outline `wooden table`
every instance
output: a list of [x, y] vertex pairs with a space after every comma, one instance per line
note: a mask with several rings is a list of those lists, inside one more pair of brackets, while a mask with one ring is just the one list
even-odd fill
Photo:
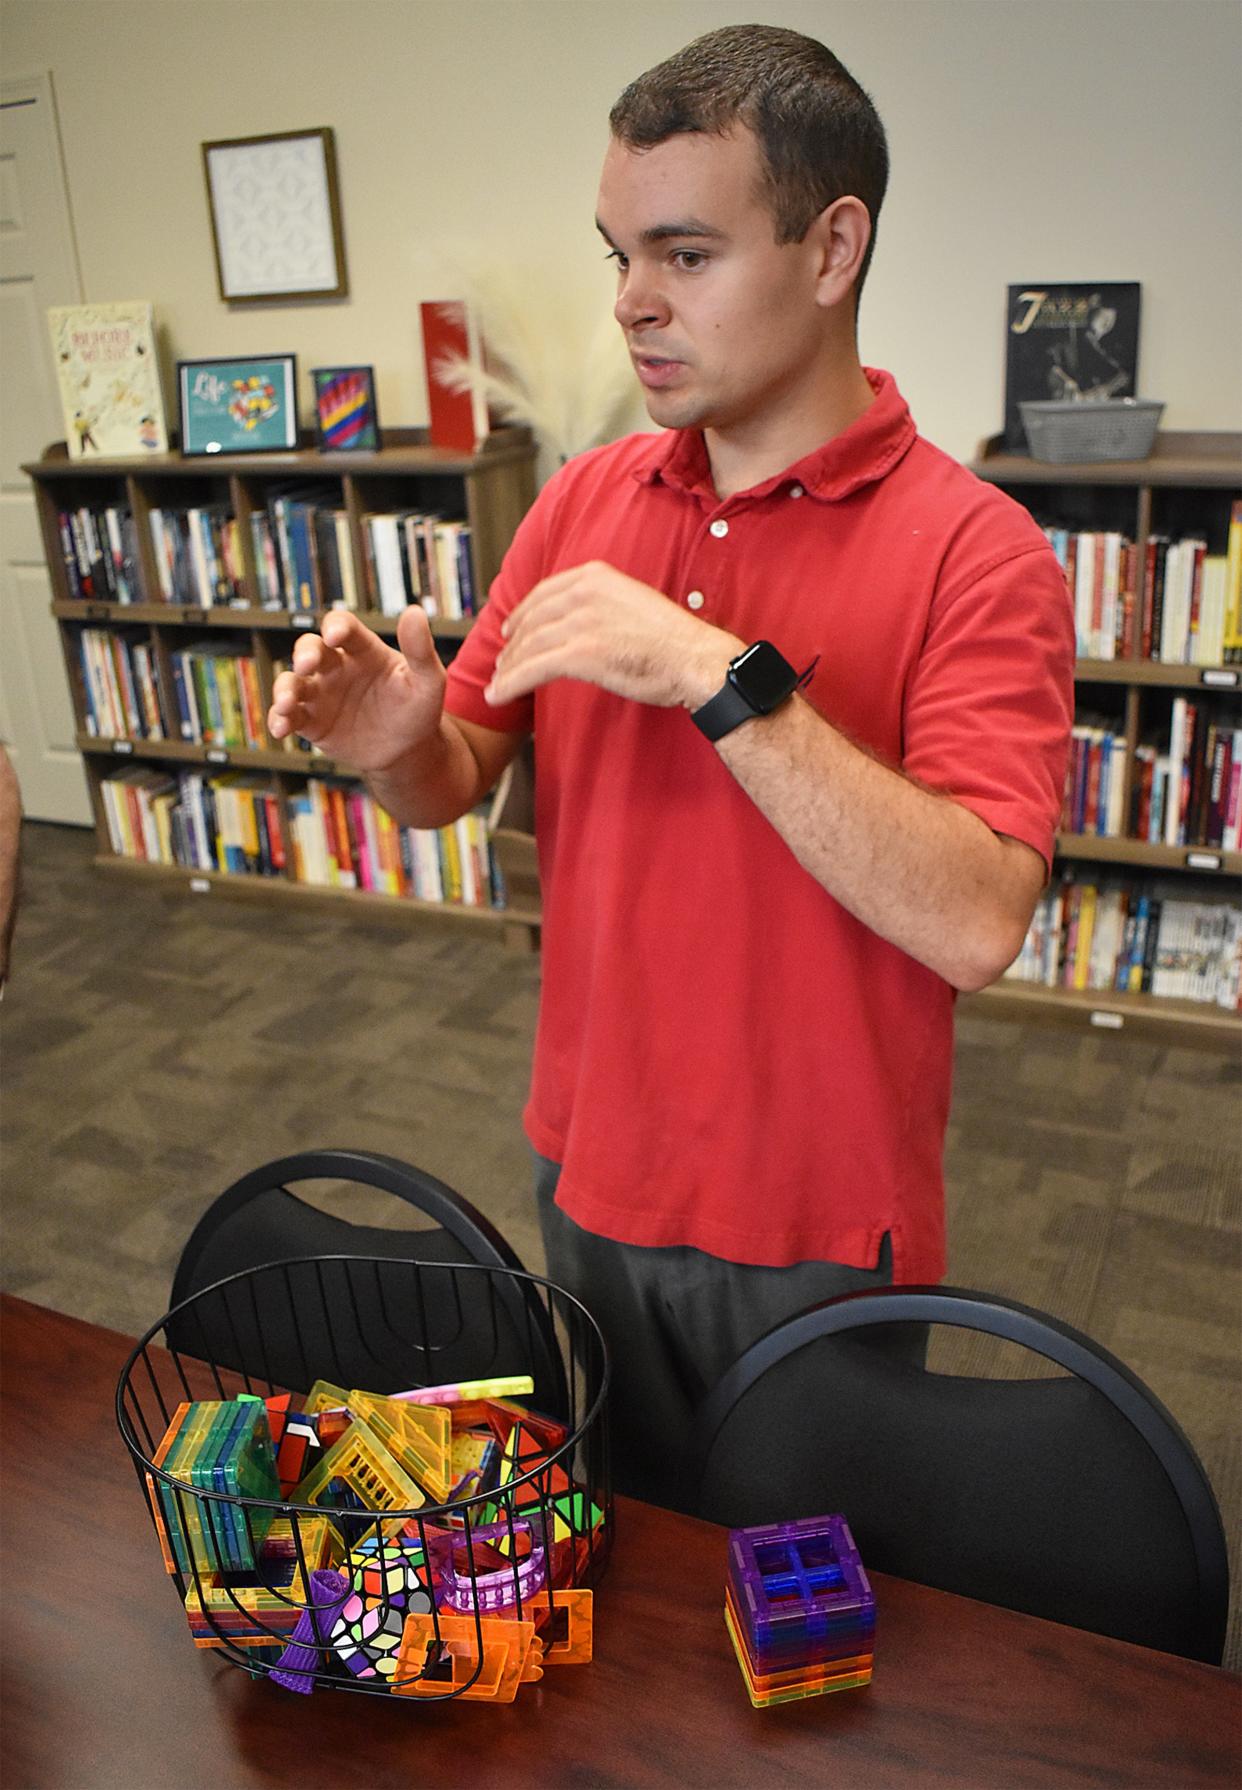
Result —
[[510, 1707], [452, 1703], [429, 1707], [328, 1692], [293, 1697], [193, 1648], [114, 1418], [114, 1383], [130, 1346], [122, 1336], [6, 1296], [0, 1306], [4, 1653], [0, 1774], [10, 1790], [168, 1790], [300, 1786], [304, 1790], [486, 1790], [486, 1786], [624, 1790], [645, 1785], [754, 1789], [802, 1785], [1008, 1790], [1090, 1784], [1184, 1790], [1237, 1784], [1239, 1680], [1207, 1667], [874, 1574], [878, 1610], [875, 1677], [871, 1687], [757, 1711], [749, 1703], [723, 1627], [724, 1530], [618, 1499], [616, 1549], [596, 1599], [596, 1655], [590, 1666], [550, 1669]]

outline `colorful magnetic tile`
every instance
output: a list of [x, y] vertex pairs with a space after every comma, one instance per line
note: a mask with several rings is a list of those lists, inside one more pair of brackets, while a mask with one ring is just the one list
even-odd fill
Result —
[[466, 1381], [413, 1389], [392, 1394], [393, 1399], [414, 1404], [452, 1406], [480, 1401], [486, 1398], [519, 1398], [534, 1392], [534, 1381], [530, 1376], [522, 1375], [485, 1380]]
[[[311, 1505], [331, 1500], [330, 1491], [333, 1481], [340, 1480], [361, 1498], [363, 1508], [369, 1513], [418, 1510], [426, 1504], [426, 1497], [364, 1421], [355, 1419], [339, 1442], [329, 1449], [294, 1493], [299, 1503]], [[401, 1528], [405, 1518], [397, 1517], [383, 1523], [385, 1534]]]
[[553, 1606], [546, 1588], [528, 1599], [524, 1605], [524, 1614], [532, 1617], [544, 1643], [544, 1663], [549, 1665], [589, 1664], [593, 1654], [593, 1592], [589, 1589], [563, 1589], [556, 1592]]
[[743, 1648], [726, 1608], [725, 1615], [726, 1625], [750, 1700], [755, 1707], [764, 1707], [847, 1689], [860, 1688], [870, 1683], [872, 1674], [870, 1668], [854, 1673], [845, 1673], [770, 1690], [763, 1689], [763, 1681], [753, 1677]]
[[[392, 1687], [394, 1694], [442, 1698], [452, 1690], [463, 1700], [486, 1700], [502, 1703], [512, 1703], [522, 1682], [538, 1682], [542, 1675], [542, 1650], [532, 1620], [508, 1620], [498, 1617], [441, 1614], [413, 1614], [407, 1618]], [[450, 1667], [443, 1676], [432, 1657], [436, 1654]]]
[[874, 1644], [874, 1624], [851, 1626], [829, 1637], [791, 1637], [779, 1646], [757, 1647], [736, 1602], [731, 1584], [726, 1584], [726, 1602], [736, 1629], [745, 1642], [749, 1656], [760, 1674], [810, 1666], [828, 1666], [835, 1660], [872, 1653]]
[[851, 1624], [860, 1630], [874, 1622], [875, 1598], [843, 1516], [838, 1515], [732, 1530], [729, 1537], [729, 1577], [739, 1612], [758, 1652], [788, 1643], [790, 1636], [810, 1642], [838, 1634]]

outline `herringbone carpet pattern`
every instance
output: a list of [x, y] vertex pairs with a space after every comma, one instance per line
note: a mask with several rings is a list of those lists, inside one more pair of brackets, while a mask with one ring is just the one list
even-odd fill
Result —
[[[4, 1289], [135, 1334], [162, 1314], [178, 1250], [204, 1205], [243, 1171], [290, 1151], [335, 1144], [383, 1151], [431, 1170], [484, 1210], [531, 1268], [542, 1268], [520, 1121], [538, 991], [538, 959], [504, 951], [493, 934], [447, 919], [411, 924], [201, 898], [171, 900], [143, 885], [94, 873], [87, 833], [27, 824], [24, 893], [12, 982], [1, 1012]], [[1005, 1293], [1078, 1325], [1124, 1359], [1163, 1399], [1200, 1449], [1234, 1540], [1242, 1514], [1238, 1417], [1242, 1152], [1238, 1123], [1242, 1066], [1235, 1055], [1159, 1047], [1114, 1035], [1000, 1021], [975, 1004], [961, 1013], [948, 1159], [951, 1283]], [[988, 1371], [978, 1344], [934, 1356], [940, 1368]], [[392, 1223], [384, 1195], [353, 1216]], [[1228, 1658], [1241, 1661], [1236, 1618]]]

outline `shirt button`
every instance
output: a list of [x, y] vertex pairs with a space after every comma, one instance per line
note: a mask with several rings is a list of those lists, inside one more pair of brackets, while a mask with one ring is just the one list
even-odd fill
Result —
[[790, 493], [791, 498], [800, 498], [804, 493], [804, 488], [800, 485], [796, 484], [790, 487]]
[[716, 538], [723, 538], [729, 533], [729, 526], [727, 521], [723, 519], [717, 519], [710, 524], [709, 532]]
[[691, 609], [696, 611], [702, 608], [705, 601], [704, 594], [698, 590], [694, 590], [687, 595], [686, 600], [687, 606]]

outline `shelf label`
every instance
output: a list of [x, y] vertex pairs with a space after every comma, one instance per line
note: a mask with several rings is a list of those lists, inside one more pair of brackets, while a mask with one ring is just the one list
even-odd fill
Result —
[[1124, 1027], [1125, 1019], [1121, 1013], [1105, 1010], [1093, 1010], [1090, 1014], [1090, 1025], [1106, 1029], [1120, 1030]]
[[227, 765], [230, 761], [230, 756], [227, 750], [217, 747], [212, 747], [207, 749], [205, 754], [207, 762], [214, 764], [223, 764]]
[[291, 618], [291, 624], [294, 629], [308, 629], [313, 627], [315, 618], [311, 615], [307, 614], [294, 614]]
[[134, 749], [133, 742], [128, 740], [117, 739], [112, 742], [112, 750], [114, 754], [123, 755], [128, 755], [132, 754]]
[[1220, 853], [1208, 851], [1196, 851], [1192, 850], [1187, 852], [1185, 860], [1186, 867], [1193, 870], [1218, 871], [1223, 868], [1223, 858]]
[[197, 894], [205, 894], [210, 892], [212, 885], [208, 879], [199, 877], [191, 877], [189, 884], [190, 892]]
[[248, 599], [244, 597], [234, 597], [229, 600], [228, 607], [235, 610], [242, 610], [249, 609], [250, 605]]
[[1202, 686], [1222, 688], [1238, 688], [1240, 680], [1239, 668], [1208, 668], [1201, 672], [1200, 682]]
[[109, 605], [102, 603], [88, 603], [85, 610], [86, 618], [90, 620], [98, 620], [105, 621], [111, 618], [111, 609]]

